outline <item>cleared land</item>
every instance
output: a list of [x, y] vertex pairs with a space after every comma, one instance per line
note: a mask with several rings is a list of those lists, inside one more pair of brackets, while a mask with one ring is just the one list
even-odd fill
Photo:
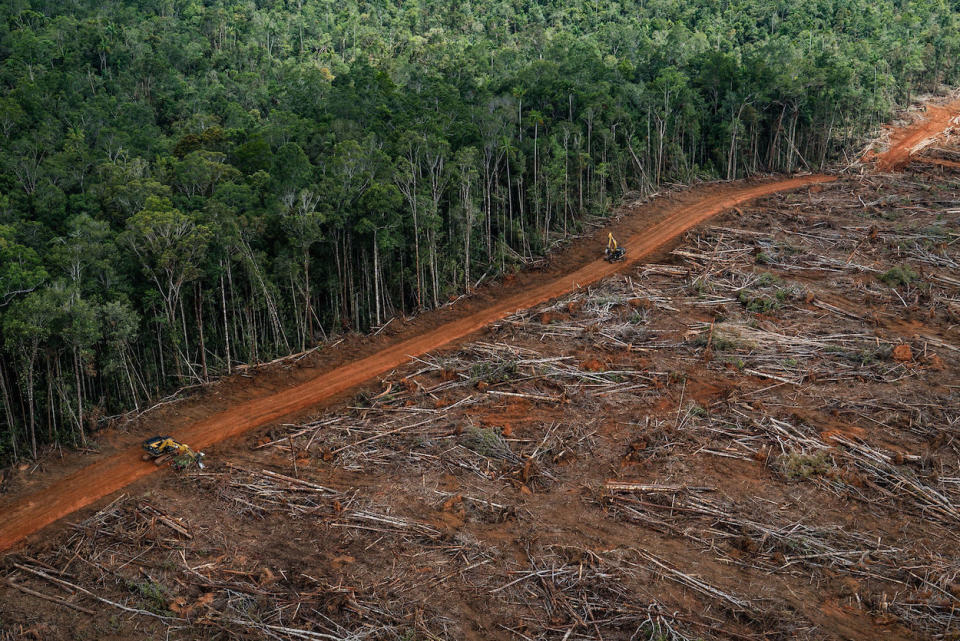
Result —
[[[950, 639], [960, 634], [960, 279], [960, 171], [917, 161], [902, 175], [855, 176], [762, 200], [689, 233], [667, 262], [637, 265], [594, 286], [502, 320], [459, 351], [421, 357], [384, 375], [380, 389], [304, 422], [250, 435], [244, 443], [219, 448], [208, 471], [154, 476], [68, 530], [5, 557], [0, 591], [0, 617], [10, 638], [76, 639], [207, 638], [350, 639]], [[943, 141], [939, 158], [957, 148]]]
[[891, 130], [888, 149], [879, 154], [867, 154], [876, 158], [876, 167], [878, 171], [895, 171], [903, 168], [910, 162], [912, 157], [921, 153], [942, 138], [944, 131], [960, 125], [960, 99], [944, 104], [930, 104], [926, 105], [922, 116], [915, 122], [908, 126]]

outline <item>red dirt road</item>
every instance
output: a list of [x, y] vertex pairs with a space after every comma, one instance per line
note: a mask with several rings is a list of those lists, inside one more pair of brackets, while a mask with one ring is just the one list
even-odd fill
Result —
[[895, 171], [902, 168], [910, 161], [910, 157], [931, 144], [946, 130], [952, 125], [960, 126], [960, 99], [944, 105], [927, 104], [925, 118], [909, 126], [896, 130], [891, 134], [889, 149], [876, 156], [876, 171], [886, 172]]
[[[295, 387], [236, 405], [230, 409], [179, 429], [171, 428], [171, 434], [199, 450], [319, 404], [404, 364], [411, 357], [437, 349], [461, 339], [506, 316], [598, 281], [633, 263], [640, 261], [693, 227], [726, 210], [751, 200], [774, 193], [832, 181], [834, 177], [826, 175], [810, 175], [760, 184], [728, 186], [712, 192], [691, 204], [673, 207], [659, 223], [629, 238], [625, 244], [630, 250], [629, 261], [612, 265], [602, 260], [596, 260], [559, 278], [554, 278], [543, 284], [507, 297], [472, 314], [427, 331], [422, 331], [373, 355], [340, 366]], [[78, 471], [31, 495], [3, 507], [0, 528], [0, 552], [8, 550], [30, 534], [156, 471], [157, 467], [140, 459], [139, 447], [131, 447]]]

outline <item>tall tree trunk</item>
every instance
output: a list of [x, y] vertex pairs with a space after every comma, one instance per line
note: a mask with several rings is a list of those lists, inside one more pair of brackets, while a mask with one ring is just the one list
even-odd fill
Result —
[[570, 132], [565, 127], [564, 132], [564, 172], [563, 223], [563, 228], [564, 240], [567, 236], [568, 232], [569, 189], [569, 140]]
[[[131, 365], [129, 364], [125, 346], [121, 346], [119, 349], [121, 360], [125, 371], [133, 402], [135, 408], [139, 413], [139, 406], [138, 397], [131, 372]], [[150, 398], [144, 384], [141, 380], [140, 382], [144, 389], [145, 397]]]
[[159, 388], [165, 387], [167, 384], [164, 359], [164, 354], [166, 350], [164, 349], [162, 341], [162, 322], [156, 322], [157, 334], [157, 356], [159, 361], [162, 384], [157, 386], [159, 392]]
[[183, 299], [180, 298], [179, 302], [181, 321], [183, 344], [183, 357], [189, 369], [193, 370], [192, 364], [192, 360], [189, 348], [188, 333], [185, 314], [183, 304]]
[[34, 375], [35, 365], [34, 365], [36, 350], [33, 350], [27, 368], [27, 398], [29, 415], [28, 416], [28, 424], [30, 436], [31, 452], [34, 461], [37, 457], [37, 450], [34, 397]]
[[[58, 374], [55, 378], [52, 372], [51, 356], [48, 353], [44, 359], [46, 366], [47, 396], [47, 428], [48, 432], [47, 439], [50, 444], [56, 441], [55, 435], [56, 429], [55, 405], [53, 402], [53, 382], [56, 377], [59, 387], [61, 379], [59, 368], [59, 354], [57, 358]], [[64, 405], [70, 405], [66, 401]]]
[[305, 313], [301, 313], [298, 301], [302, 298], [301, 293], [297, 286], [294, 275], [291, 270], [289, 277], [290, 281], [291, 303], [293, 308], [292, 313], [295, 324], [295, 329], [297, 333], [299, 348], [301, 352], [305, 350]]
[[86, 437], [85, 437], [82, 393], [80, 371], [80, 362], [78, 350], [75, 346], [73, 349], [75, 379], [77, 390], [77, 400], [78, 404], [77, 419], [79, 433], [82, 446], [86, 447]]
[[[225, 356], [228, 375], [232, 374], [232, 362], [230, 348], [230, 329], [228, 324], [226, 300], [226, 295], [223, 274], [221, 270], [220, 278], [222, 311], [224, 331], [225, 349]], [[222, 260], [220, 264], [222, 270], [223, 265]]]
[[381, 305], [379, 279], [379, 261], [377, 235], [377, 229], [374, 227], [373, 248], [373, 280], [374, 288], [375, 310], [375, 322], [378, 327], [381, 322]]
[[[305, 328], [307, 335], [307, 339], [311, 346], [314, 344], [313, 319], [310, 286], [310, 269], [309, 248], [305, 248], [303, 258], [304, 280], [305, 322]], [[302, 346], [302, 351], [306, 348]]]
[[4, 366], [0, 365], [0, 393], [2, 393], [2, 399], [6, 419], [8, 426], [13, 460], [15, 461], [19, 458], [18, 451], [16, 433], [16, 426], [11, 406], [11, 401], [10, 396], [6, 382], [6, 375]]
[[435, 308], [439, 307], [439, 301], [437, 263], [436, 230], [431, 229], [428, 231], [429, 247], [429, 263], [431, 278], [431, 284], [433, 307]]
[[197, 293], [196, 297], [197, 305], [196, 313], [197, 317], [197, 323], [200, 345], [200, 350], [203, 381], [209, 380], [207, 364], [204, 332], [203, 325], [203, 315], [202, 311], [203, 305], [202, 285], [198, 282], [197, 287]]

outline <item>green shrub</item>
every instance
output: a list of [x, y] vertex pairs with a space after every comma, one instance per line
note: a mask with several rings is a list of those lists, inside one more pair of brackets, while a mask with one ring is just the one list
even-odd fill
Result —
[[734, 350], [738, 348], [738, 342], [720, 335], [715, 331], [711, 339], [709, 333], [705, 332], [698, 335], [692, 340], [691, 345], [698, 347], [706, 347], [709, 343], [712, 350], [717, 352]]
[[906, 286], [919, 279], [919, 274], [910, 267], [906, 265], [901, 265], [892, 268], [878, 277], [880, 280], [893, 287], [900, 286]]
[[697, 404], [693, 404], [690, 408], [688, 412], [690, 416], [701, 417], [706, 417], [709, 413], [707, 409]]
[[140, 581], [129, 581], [127, 584], [128, 589], [139, 596], [143, 604], [144, 609], [158, 615], [170, 615], [171, 613], [167, 606], [168, 600], [168, 593], [166, 588], [159, 583], [151, 579]]
[[490, 458], [500, 459], [512, 462], [518, 462], [519, 458], [514, 453], [498, 429], [490, 428], [481, 428], [471, 425], [465, 429], [461, 438], [461, 444], [481, 455]]
[[751, 297], [747, 292], [741, 291], [738, 296], [739, 302], [749, 311], [753, 313], [768, 313], [781, 307], [781, 303], [776, 299], [764, 296]]
[[495, 363], [484, 361], [474, 363], [471, 368], [471, 379], [475, 381], [484, 381], [488, 383], [499, 383], [511, 380], [518, 373], [518, 364], [514, 361], [510, 360], [499, 363]]
[[811, 477], [826, 476], [834, 467], [832, 459], [824, 450], [814, 453], [794, 452], [781, 457], [779, 462], [782, 473], [787, 479], [806, 479]]
[[774, 274], [767, 272], [763, 272], [759, 277], [756, 282], [757, 287], [765, 287], [773, 285], [777, 285], [782, 282], [780, 278]]

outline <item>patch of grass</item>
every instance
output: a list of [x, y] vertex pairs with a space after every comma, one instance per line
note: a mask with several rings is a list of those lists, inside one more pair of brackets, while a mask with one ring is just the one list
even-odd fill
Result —
[[781, 471], [786, 478], [794, 480], [799, 480], [829, 475], [835, 468], [832, 459], [827, 452], [822, 451], [814, 453], [794, 452], [780, 457], [779, 464]]
[[710, 414], [707, 409], [697, 404], [693, 404], [688, 411], [689, 415], [699, 417], [706, 417]]
[[868, 365], [876, 361], [889, 360], [892, 355], [893, 347], [890, 345], [884, 345], [873, 349], [861, 350], [859, 354], [861, 365]]
[[462, 445], [485, 457], [513, 461], [519, 460], [503, 437], [500, 431], [494, 428], [484, 428], [471, 425], [465, 429], [461, 438]]
[[763, 296], [752, 296], [745, 291], [741, 291], [738, 296], [739, 302], [749, 311], [753, 313], [762, 314], [769, 313], [781, 307], [781, 303], [774, 298]]
[[761, 251], [756, 255], [755, 260], [756, 264], [767, 265], [765, 264], [770, 264], [775, 261], [765, 252]]
[[734, 351], [739, 348], [739, 344], [734, 340], [723, 337], [714, 336], [714, 340], [711, 344], [712, 349], [716, 351]]
[[769, 272], [763, 272], [760, 276], [755, 283], [758, 287], [765, 287], [770, 286], [782, 284], [782, 280], [777, 276]]
[[129, 590], [140, 597], [144, 609], [155, 614], [165, 616], [172, 615], [167, 606], [169, 600], [167, 589], [161, 584], [151, 579], [141, 581], [128, 581], [127, 586]]
[[717, 352], [724, 351], [731, 351], [735, 350], [740, 346], [737, 342], [731, 339], [721, 336], [714, 332], [713, 336], [711, 341], [708, 333], [703, 333], [698, 335], [692, 340], [691, 345], [698, 347], [706, 347], [709, 343], [712, 350]]
[[192, 455], [184, 453], [174, 458], [172, 462], [174, 469], [182, 471], [197, 466], [199, 461]]
[[892, 347], [885, 345], [878, 348], [871, 349], [851, 350], [846, 350], [836, 347], [827, 348], [825, 352], [833, 354], [843, 359], [857, 364], [861, 366], [867, 366], [877, 361], [888, 360], [892, 352]]
[[499, 383], [508, 381], [515, 377], [518, 372], [518, 366], [516, 361], [509, 360], [500, 363], [482, 362], [474, 363], [471, 369], [471, 379], [474, 381], [484, 381], [488, 383]]
[[926, 245], [932, 244], [931, 241], [936, 242], [940, 242], [949, 239], [949, 233], [943, 227], [935, 225], [931, 225], [918, 230], [921, 235], [932, 237], [930, 238], [924, 239]]
[[892, 268], [878, 277], [878, 279], [884, 282], [892, 287], [909, 285], [920, 278], [919, 274], [907, 265], [900, 265]]
[[699, 279], [689, 285], [687, 289], [691, 293], [701, 298], [708, 294], [713, 293], [714, 289], [711, 283], [709, 283], [707, 279]]
[[735, 367], [741, 371], [746, 367], [746, 363], [741, 359], [731, 357], [727, 357], [724, 362], [725, 362]]

